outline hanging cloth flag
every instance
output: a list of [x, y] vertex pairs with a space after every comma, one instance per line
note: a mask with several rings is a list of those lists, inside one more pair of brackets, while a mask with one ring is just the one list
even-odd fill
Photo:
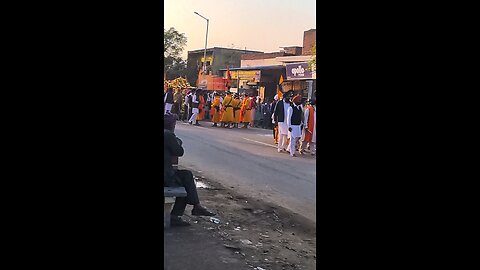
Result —
[[282, 99], [283, 98], [283, 94], [280, 90], [280, 85], [283, 83], [284, 79], [283, 81], [283, 77], [281, 74], [279, 81], [279, 85], [277, 89], [277, 94], [279, 99]]
[[280, 101], [283, 97], [283, 93], [279, 90], [277, 88], [277, 94]]

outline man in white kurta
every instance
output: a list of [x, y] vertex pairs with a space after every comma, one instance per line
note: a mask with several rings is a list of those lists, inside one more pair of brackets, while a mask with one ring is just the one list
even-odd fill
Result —
[[287, 146], [288, 128], [287, 120], [288, 116], [287, 111], [288, 113], [288, 108], [292, 107], [291, 106], [289, 98], [285, 95], [284, 94], [284, 99], [277, 102], [277, 103], [274, 110], [274, 119], [277, 124], [279, 138], [278, 139], [278, 149], [277, 149], [279, 153], [285, 151]]
[[289, 133], [290, 141], [288, 146], [291, 157], [296, 157], [295, 153], [297, 141], [301, 136], [301, 127], [303, 123], [302, 119], [303, 115], [301, 104], [301, 97], [298, 95], [293, 98], [293, 104], [287, 111], [287, 124]]
[[199, 99], [196, 91], [194, 90], [193, 94], [192, 95], [192, 115], [190, 119], [189, 118], [189, 123], [192, 124], [199, 126], [200, 125], [196, 119], [199, 112], [198, 105], [199, 107]]
[[164, 106], [165, 104], [164, 114], [170, 113], [174, 102], [173, 91], [173, 89], [172, 88], [168, 88], [166, 93], [164, 95]]

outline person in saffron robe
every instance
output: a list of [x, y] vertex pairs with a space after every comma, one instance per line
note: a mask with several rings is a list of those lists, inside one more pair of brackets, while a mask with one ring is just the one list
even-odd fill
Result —
[[199, 90], [197, 94], [197, 96], [199, 100], [199, 112], [197, 116], [197, 121], [201, 121], [204, 120], [205, 116], [205, 101], [204, 97], [203, 92], [202, 90]]
[[244, 98], [241, 110], [242, 110], [242, 114], [243, 118], [242, 121], [244, 124], [243, 128], [248, 128], [249, 123], [252, 121], [252, 116], [251, 111], [252, 107], [252, 102], [248, 94], [245, 94], [245, 98]]
[[212, 119], [213, 125], [211, 126], [217, 127], [217, 124], [220, 122], [221, 118], [221, 110], [220, 106], [221, 106], [219, 93], [215, 92], [214, 94], [214, 98], [212, 104]]
[[222, 125], [226, 128], [234, 121], [233, 114], [233, 105], [232, 107], [233, 98], [231, 94], [232, 93], [228, 91], [222, 103], [223, 108], [224, 106], [224, 111], [221, 119]]
[[238, 125], [240, 122], [241, 107], [242, 103], [240, 99], [238, 94], [235, 94], [234, 97], [233, 105], [234, 119], [234, 127], [237, 128], [238, 128]]

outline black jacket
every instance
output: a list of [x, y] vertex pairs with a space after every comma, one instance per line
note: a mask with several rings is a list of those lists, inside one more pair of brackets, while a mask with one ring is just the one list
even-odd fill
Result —
[[166, 95], [166, 98], [165, 103], [173, 104], [174, 102], [173, 93], [169, 91], [167, 91], [165, 95]]
[[181, 147], [182, 142], [172, 131], [164, 129], [164, 186], [175, 186], [174, 176], [175, 172], [172, 165], [172, 157], [177, 156], [179, 157], [184, 155], [184, 150], [182, 146]]
[[[281, 100], [277, 102], [274, 109], [274, 120], [277, 122], [286, 122], [285, 115], [286, 112], [284, 110], [284, 100]], [[291, 105], [289, 102], [288, 104], [291, 106]]]
[[275, 107], [277, 102], [278, 101], [273, 101], [270, 106], [270, 114], [271, 112], [270, 117], [271, 117], [273, 116]]

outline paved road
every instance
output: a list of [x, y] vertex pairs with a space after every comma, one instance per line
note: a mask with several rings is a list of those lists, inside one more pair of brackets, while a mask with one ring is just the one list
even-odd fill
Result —
[[310, 156], [301, 156], [294, 158], [290, 157], [288, 153], [278, 153], [272, 137], [272, 131], [261, 129], [228, 129], [216, 127], [211, 127], [211, 122], [201, 122], [201, 127], [189, 125], [178, 121], [175, 132], [178, 137], [182, 139], [185, 150], [185, 155], [179, 159], [179, 165], [200, 171], [205, 177], [213, 179], [227, 187], [234, 187], [237, 192], [253, 195], [286, 208], [292, 210], [313, 221], [316, 219], [315, 209], [316, 199], [316, 165], [315, 158]]

